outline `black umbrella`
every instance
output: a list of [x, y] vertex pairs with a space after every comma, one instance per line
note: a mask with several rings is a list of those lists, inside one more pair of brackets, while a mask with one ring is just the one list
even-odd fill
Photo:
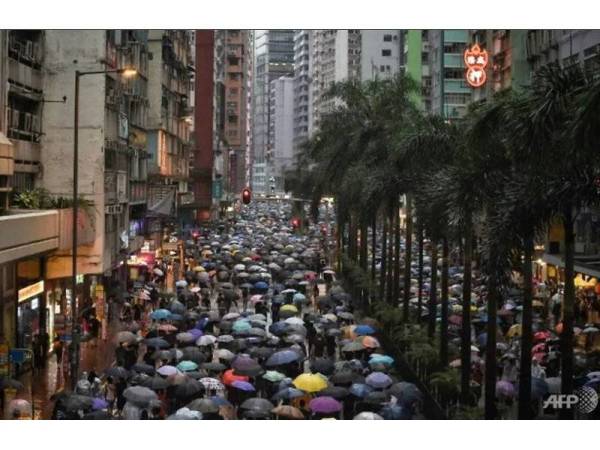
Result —
[[68, 412], [72, 412], [80, 410], [88, 410], [92, 408], [93, 402], [93, 398], [91, 397], [75, 394], [71, 394], [62, 399], [62, 404], [64, 405], [64, 409]]
[[352, 371], [342, 371], [333, 374], [330, 378], [331, 382], [337, 385], [343, 385], [355, 383], [360, 383], [364, 382], [364, 377]]
[[191, 378], [195, 380], [198, 380], [202, 378], [210, 376], [206, 370], [196, 370], [198, 371], [194, 371], [186, 372], [186, 375]]
[[257, 376], [263, 374], [264, 370], [257, 361], [247, 357], [239, 357], [233, 360], [232, 367], [234, 370], [234, 374], [238, 375], [253, 376]]
[[183, 400], [192, 398], [201, 394], [205, 391], [204, 385], [198, 381], [190, 378], [183, 383], [176, 386], [174, 394], [176, 398]]
[[349, 390], [345, 388], [337, 386], [330, 386], [325, 389], [317, 393], [317, 396], [329, 396], [339, 400], [343, 399], [349, 395]]
[[183, 360], [189, 360], [194, 362], [198, 364], [202, 364], [206, 359], [206, 355], [198, 348], [189, 346], [190, 347], [186, 347], [182, 350], [183, 354]]
[[171, 347], [171, 345], [167, 341], [162, 338], [154, 337], [156, 338], [152, 338], [146, 339], [142, 342], [148, 347], [159, 349], [163, 349]]
[[215, 372], [221, 372], [227, 369], [227, 368], [228, 367], [221, 363], [217, 362], [207, 362], [209, 363], [205, 363], [201, 364], [201, 368], [208, 371]]
[[84, 420], [112, 420], [113, 418], [111, 414], [107, 411], [101, 410], [97, 410], [99, 411], [95, 411], [85, 414], [83, 417]]
[[316, 358], [310, 365], [311, 371], [320, 373], [328, 376], [333, 374], [334, 370], [334, 362], [327, 358]]
[[130, 372], [126, 369], [120, 366], [116, 366], [118, 367], [113, 367], [106, 369], [104, 373], [108, 376], [116, 378], [121, 378], [126, 379], [130, 376]]
[[266, 347], [253, 347], [249, 352], [250, 356], [251, 356], [255, 358], [265, 359], [270, 357], [275, 351], [275, 349]]
[[166, 389], [169, 385], [169, 383], [165, 378], [158, 376], [154, 376], [141, 383], [142, 386], [145, 387], [149, 388], [155, 391], [160, 390]]
[[363, 401], [370, 404], [377, 405], [381, 405], [384, 403], [388, 402], [390, 398], [390, 396], [384, 392], [378, 391], [374, 391], [369, 393], [364, 397]]
[[147, 364], [141, 363], [136, 363], [132, 368], [133, 371], [140, 373], [146, 374], [152, 376], [155, 372], [155, 368], [152, 366]]

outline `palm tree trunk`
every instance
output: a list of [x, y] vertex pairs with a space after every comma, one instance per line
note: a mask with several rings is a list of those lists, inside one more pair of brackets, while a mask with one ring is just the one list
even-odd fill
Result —
[[[361, 218], [360, 229], [360, 250], [359, 252], [360, 266], [364, 273], [367, 274], [368, 262], [368, 222], [366, 218]], [[361, 287], [360, 296], [360, 302], [363, 311], [366, 311], [367, 299], [367, 291]]]
[[464, 256], [464, 268], [462, 314], [463, 319], [462, 323], [461, 338], [461, 404], [466, 405], [471, 403], [470, 387], [471, 369], [471, 280], [472, 254], [472, 221], [470, 213], [467, 213], [465, 220], [465, 240], [463, 252]]
[[371, 258], [371, 284], [372, 288], [370, 294], [369, 305], [373, 299], [374, 291], [376, 287], [376, 242], [377, 220], [377, 214], [374, 214], [372, 221], [371, 228], [372, 235], [371, 250], [372, 255]]
[[384, 211], [382, 215], [382, 226], [383, 230], [382, 237], [381, 264], [380, 273], [379, 296], [379, 301], [384, 301], [385, 297], [386, 290], [387, 266], [387, 258], [388, 244], [387, 240], [388, 228], [388, 220], [387, 216]]
[[424, 234], [423, 226], [420, 220], [418, 223], [418, 306], [417, 321], [420, 322], [422, 314], [422, 301], [423, 279], [423, 272]]
[[410, 284], [411, 280], [412, 236], [412, 199], [410, 195], [406, 193], [406, 215], [405, 258], [404, 281], [404, 287], [403, 318], [405, 323], [407, 323], [409, 319]]
[[488, 313], [487, 334], [485, 368], [485, 419], [490, 420], [495, 419], [497, 415], [496, 402], [496, 390], [497, 368], [496, 352], [497, 332], [497, 319], [498, 299], [497, 280], [493, 271], [497, 261], [496, 249], [492, 248], [489, 260], [491, 268], [488, 272], [487, 315]]
[[[573, 353], [573, 332], [574, 310], [575, 297], [574, 278], [574, 228], [573, 217], [571, 208], [566, 208], [563, 219], [565, 234], [565, 283], [563, 307], [563, 327], [561, 335], [561, 394], [572, 394], [574, 386], [573, 379], [574, 374]], [[573, 419], [573, 410], [569, 408], [563, 408], [560, 413], [560, 419]]]
[[345, 241], [344, 237], [345, 227], [345, 223], [340, 221], [338, 224], [337, 235], [336, 239], [337, 241], [337, 270], [340, 271], [342, 270], [342, 257], [341, 257], [344, 252]]
[[441, 318], [440, 341], [440, 363], [442, 368], [446, 368], [448, 364], [448, 298], [449, 264], [449, 249], [447, 237], [443, 237], [442, 250], [442, 263], [441, 286]]
[[393, 282], [394, 258], [394, 247], [393, 243], [394, 221], [393, 207], [390, 207], [388, 211], [389, 217], [389, 230], [390, 236], [388, 248], [388, 253], [387, 282], [386, 298], [388, 304], [392, 304], [393, 292]]
[[428, 337], [433, 338], [435, 334], [437, 310], [437, 280], [438, 254], [437, 243], [433, 238], [431, 241], [431, 282], [428, 309]]
[[401, 267], [400, 269], [401, 251], [400, 245], [401, 237], [400, 223], [399, 212], [399, 200], [397, 197], [394, 203], [394, 212], [395, 228], [394, 233], [395, 239], [394, 248], [395, 260], [394, 268], [393, 291], [393, 305], [396, 306], [398, 305], [400, 284], [400, 275]]
[[525, 238], [523, 271], [524, 281], [522, 324], [521, 349], [519, 376], [518, 419], [528, 420], [532, 418], [531, 395], [531, 367], [532, 341], [532, 299], [533, 301], [532, 271], [533, 239], [530, 234]]

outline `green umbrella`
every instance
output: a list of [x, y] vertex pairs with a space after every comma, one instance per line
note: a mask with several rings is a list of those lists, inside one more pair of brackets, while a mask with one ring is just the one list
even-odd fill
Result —
[[261, 377], [271, 382], [278, 382], [286, 378], [285, 375], [279, 372], [275, 371], [268, 371]]

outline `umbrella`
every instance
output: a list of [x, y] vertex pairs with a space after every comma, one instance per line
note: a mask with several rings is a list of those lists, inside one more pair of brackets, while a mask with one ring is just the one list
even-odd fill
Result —
[[384, 420], [384, 418], [376, 413], [372, 412], [364, 411], [366, 412], [362, 412], [355, 416], [353, 420]]
[[93, 398], [88, 396], [81, 395], [75, 394], [69, 394], [62, 402], [66, 411], [70, 411], [71, 412], [81, 410], [91, 410], [93, 403]]
[[375, 333], [375, 329], [368, 325], [359, 325], [354, 329], [354, 333], [357, 335], [370, 335]]
[[305, 373], [300, 375], [293, 380], [293, 384], [296, 388], [300, 389], [309, 393], [317, 392], [327, 388], [327, 383], [324, 377], [317, 374], [309, 374]]
[[173, 414], [167, 417], [167, 420], [201, 420], [203, 416], [201, 412], [189, 409], [185, 407], [178, 410]]
[[153, 270], [154, 274], [158, 275], [159, 276], [164, 276], [164, 272], [161, 270], [157, 268], [156, 268], [154, 269]]
[[164, 309], [158, 309], [154, 311], [153, 311], [150, 316], [153, 320], [164, 320], [169, 318], [171, 314], [170, 310]]
[[365, 380], [358, 374], [350, 370], [345, 370], [333, 374], [330, 378], [331, 382], [337, 385], [342, 385], [354, 383], [357, 383]]
[[188, 378], [182, 383], [178, 384], [175, 388], [174, 394], [177, 399], [188, 399], [199, 394], [203, 393], [205, 389], [204, 385], [198, 381], [190, 378]]
[[380, 345], [379, 341], [375, 338], [371, 336], [362, 336], [357, 339], [357, 342], [361, 342], [362, 346], [366, 348], [378, 348], [381, 346]]
[[182, 357], [184, 360], [191, 361], [197, 364], [203, 363], [206, 359], [206, 355], [199, 349], [195, 347], [190, 346], [183, 349], [183, 353]]
[[501, 380], [496, 383], [496, 395], [498, 396], [511, 397], [511, 398], [516, 396], [516, 392], [515, 388], [513, 384], [509, 382], [504, 380]]
[[169, 385], [168, 381], [165, 379], [159, 376], [155, 376], [149, 378], [141, 383], [142, 386], [154, 390], [154, 391], [166, 389]]
[[290, 400], [296, 398], [302, 397], [306, 395], [304, 391], [295, 388], [289, 387], [281, 389], [274, 395], [273, 394], [272, 400], [277, 402], [283, 400]]
[[246, 332], [250, 332], [251, 328], [252, 328], [249, 322], [244, 320], [237, 320], [233, 325], [231, 330], [235, 333]]
[[306, 303], [307, 301], [307, 299], [305, 295], [301, 293], [295, 293], [293, 297], [293, 302], [296, 303]]
[[264, 379], [271, 382], [278, 382], [284, 379], [285, 375], [279, 372], [275, 371], [268, 371], [261, 377]]
[[198, 381], [201, 383], [205, 386], [206, 390], [222, 390], [224, 389], [224, 385], [217, 379], [209, 377], [204, 377], [206, 378], [202, 378]]
[[235, 341], [234, 340], [233, 336], [229, 335], [221, 335], [217, 337], [217, 342], [220, 343], [229, 343], [233, 341]]
[[239, 318], [240, 316], [240, 314], [238, 313], [229, 313], [223, 316], [223, 320], [234, 320]]
[[156, 372], [161, 375], [166, 377], [167, 376], [173, 375], [179, 373], [178, 369], [176, 367], [169, 365], [164, 365], [157, 369]]
[[363, 351], [365, 348], [361, 342], [358, 342], [354, 341], [347, 344], [342, 347], [342, 352], [354, 352]]
[[235, 381], [247, 381], [250, 379], [246, 376], [240, 375], [235, 375], [233, 372], [233, 368], [229, 370], [225, 371], [223, 375], [222, 380], [225, 385], [230, 385]]
[[184, 360], [179, 363], [176, 368], [182, 372], [187, 372], [196, 370], [198, 368], [198, 364], [192, 361], [188, 360]]
[[283, 312], [288, 312], [294, 314], [298, 313], [298, 308], [295, 306], [291, 304], [286, 304], [288, 305], [283, 305], [280, 309], [280, 313]]
[[261, 398], [251, 398], [246, 400], [240, 405], [240, 409], [247, 410], [245, 411], [267, 412], [271, 411], [275, 406], [269, 401], [265, 399]]
[[18, 391], [24, 389], [24, 385], [20, 382], [18, 380], [6, 378], [0, 378], [0, 393], [3, 389], [8, 388], [13, 389]]
[[196, 345], [201, 346], [201, 347], [214, 345], [217, 341], [217, 337], [216, 337], [212, 335], [204, 335], [199, 337], [196, 341]]
[[301, 410], [297, 408], [290, 405], [281, 405], [271, 410], [272, 413], [278, 416], [285, 417], [289, 419], [296, 419], [301, 420], [305, 419], [304, 415]]
[[235, 388], [244, 392], [255, 392], [256, 388], [250, 383], [246, 381], [236, 380], [231, 383], [231, 386]]
[[321, 373], [325, 375], [329, 375], [333, 374], [334, 370], [334, 364], [332, 360], [325, 358], [316, 358], [310, 365], [311, 371]]
[[373, 372], [366, 377], [366, 384], [374, 388], [383, 389], [388, 387], [393, 384], [393, 380], [386, 374], [382, 372]]
[[83, 420], [112, 420], [113, 418], [112, 414], [105, 410], [98, 410], [85, 414], [84, 413]]
[[219, 412], [219, 406], [214, 400], [205, 398], [196, 399], [191, 402], [186, 406], [191, 410], [198, 411], [204, 414], [215, 414]]
[[290, 350], [283, 350], [275, 353], [269, 357], [265, 364], [268, 367], [272, 367], [279, 366], [287, 364], [298, 361], [302, 357], [297, 352]]
[[178, 342], [187, 343], [191, 342], [195, 340], [195, 338], [193, 334], [188, 332], [181, 332], [183, 333], [179, 333], [175, 336]]
[[122, 367], [118, 366], [117, 367], [113, 367], [106, 369], [104, 373], [108, 376], [115, 378], [121, 378], [126, 379], [129, 377], [130, 373], [129, 371]]
[[168, 309], [174, 314], [184, 314], [186, 311], [186, 307], [180, 302], [176, 300], [173, 300], [169, 305]]
[[175, 283], [176, 285], [176, 287], [180, 287], [184, 288], [187, 287], [188, 284], [186, 280], [179, 280]]
[[235, 374], [238, 375], [257, 376], [263, 374], [264, 370], [259, 364], [256, 360], [246, 357], [239, 356], [233, 360], [232, 365]]
[[368, 394], [373, 391], [372, 387], [366, 384], [356, 383], [354, 383], [350, 386], [349, 393], [359, 398], [363, 398]]
[[136, 372], [146, 374], [151, 376], [155, 374], [155, 369], [153, 366], [143, 363], [138, 363], [132, 366], [132, 370]]
[[118, 333], [117, 334], [116, 339], [117, 343], [132, 343], [136, 341], [137, 340], [137, 336], [133, 333], [129, 331], [122, 331]]
[[146, 406], [150, 401], [158, 399], [157, 394], [152, 390], [146, 387], [140, 386], [134, 386], [128, 388], [124, 390], [123, 396], [129, 401], [135, 404], [142, 406]]
[[385, 355], [375, 354], [371, 354], [369, 361], [369, 364], [381, 364], [386, 366], [390, 366], [394, 364], [394, 359], [389, 356]]
[[235, 358], [235, 354], [229, 350], [227, 349], [219, 349], [215, 351], [214, 355], [218, 358], [216, 359], [229, 361], [234, 359]]
[[389, 393], [397, 398], [399, 403], [402, 405], [410, 405], [415, 402], [422, 398], [422, 393], [418, 389], [413, 383], [404, 382], [400, 382], [392, 385], [388, 390]]
[[379, 412], [385, 420], [408, 420], [412, 419], [412, 414], [409, 408], [407, 408], [397, 405], [391, 405], [387, 406], [384, 406]]
[[315, 398], [310, 401], [308, 406], [310, 410], [314, 413], [325, 414], [329, 414], [336, 413], [342, 410], [343, 406], [342, 404], [332, 397], [328, 396], [324, 396]]
[[284, 323], [291, 325], [295, 325], [304, 326], [304, 322], [301, 318], [295, 317], [291, 317], [284, 320]]
[[325, 389], [317, 393], [317, 396], [329, 396], [339, 400], [343, 399], [349, 395], [349, 390], [345, 388], [337, 386], [330, 386]]
[[108, 408], [108, 404], [104, 399], [98, 398], [93, 398], [92, 405], [92, 410], [99, 411], [97, 410], [102, 410]]

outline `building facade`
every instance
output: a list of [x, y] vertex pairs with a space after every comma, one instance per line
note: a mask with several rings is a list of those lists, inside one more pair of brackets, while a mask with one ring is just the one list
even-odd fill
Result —
[[269, 180], [269, 193], [283, 192], [284, 188], [284, 177], [285, 171], [290, 169], [294, 162], [294, 77], [281, 77], [272, 81], [270, 85], [270, 113], [272, 118], [269, 128], [269, 146], [272, 150], [271, 163], [271, 176], [272, 180]]
[[307, 141], [312, 132], [312, 94], [310, 73], [313, 62], [312, 60], [313, 30], [296, 30], [294, 37], [294, 75], [293, 90], [294, 100], [293, 123], [294, 123], [293, 136], [294, 153], [299, 152], [303, 143]]
[[400, 30], [361, 30], [361, 48], [360, 52], [361, 60], [361, 80], [364, 81], [379, 78], [388, 78], [399, 72], [402, 66], [403, 58], [403, 35]]
[[266, 193], [269, 186], [272, 150], [269, 146], [269, 125], [272, 119], [270, 115], [269, 101], [270, 95], [270, 82], [282, 76], [293, 74], [294, 66], [294, 30], [256, 30], [254, 38], [253, 89], [252, 122], [252, 155], [251, 159], [252, 171], [252, 189], [258, 193]]

